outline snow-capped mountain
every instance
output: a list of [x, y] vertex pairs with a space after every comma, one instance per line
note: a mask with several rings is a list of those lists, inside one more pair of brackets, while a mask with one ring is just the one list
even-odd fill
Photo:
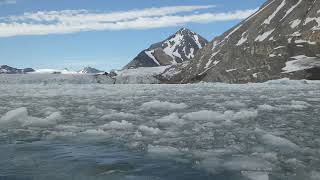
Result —
[[0, 74], [21, 74], [28, 73], [36, 71], [35, 70], [31, 68], [19, 69], [11, 67], [6, 65], [2, 65], [1, 67], [0, 65]]
[[217, 37], [197, 53], [195, 57], [186, 67], [176, 66], [171, 67], [165, 72], [175, 72], [172, 76], [164, 77], [168, 82], [178, 82], [183, 83], [203, 81], [212, 82], [242, 83], [251, 82], [258, 82], [286, 77], [294, 79], [320, 79], [320, 1], [316, 0], [268, 0], [259, 10], [243, 21], [220, 36]]
[[199, 35], [185, 28], [182, 28], [177, 32], [164, 41], [151, 45], [149, 48], [143, 51], [128, 64], [123, 68], [125, 69], [143, 67], [150, 67], [163, 66], [175, 64], [184, 62], [189, 60], [194, 57], [197, 52], [203, 47], [205, 46], [208, 41]]
[[89, 67], [85, 67], [85, 68], [79, 71], [78, 73], [83, 74], [96, 74], [104, 72], [97, 69]]

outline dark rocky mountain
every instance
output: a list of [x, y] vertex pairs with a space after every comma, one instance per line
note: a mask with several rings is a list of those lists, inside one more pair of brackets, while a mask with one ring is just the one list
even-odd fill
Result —
[[105, 71], [101, 71], [97, 69], [89, 67], [86, 67], [78, 72], [81, 74], [95, 74], [102, 73]]
[[35, 70], [31, 68], [19, 69], [15, 68], [5, 65], [1, 65], [0, 68], [0, 74], [22, 74], [32, 72], [36, 71]]
[[152, 67], [170, 65], [184, 62], [189, 60], [194, 57], [197, 52], [203, 47], [205, 46], [208, 41], [199, 35], [185, 28], [182, 28], [177, 32], [164, 41], [151, 45], [149, 48], [143, 51], [128, 64], [123, 68], [125, 69], [143, 67]]
[[240, 23], [212, 41], [199, 51], [189, 64], [176, 65], [166, 70], [161, 78], [166, 82], [177, 83], [184, 83], [204, 81], [209, 82], [244, 83], [251, 82], [260, 82], [287, 77], [294, 79], [320, 79], [319, 75], [320, 67], [320, 0], [267, 0], [258, 11]]

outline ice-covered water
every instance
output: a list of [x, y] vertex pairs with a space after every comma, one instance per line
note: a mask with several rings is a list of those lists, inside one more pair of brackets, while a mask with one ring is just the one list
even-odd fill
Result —
[[36, 83], [35, 81], [17, 84], [1, 82], [0, 90], [0, 179], [121, 179], [139, 180], [150, 179], [160, 180], [193, 179], [242, 180], [320, 180], [320, 82], [279, 80], [261, 84], [228, 85], [224, 84], [153, 85], [108, 85], [96, 84], [90, 81], [73, 83], [64, 81], [60, 83]]

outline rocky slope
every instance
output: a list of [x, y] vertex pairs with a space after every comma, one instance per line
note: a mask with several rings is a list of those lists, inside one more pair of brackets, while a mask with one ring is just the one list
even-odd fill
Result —
[[170, 65], [184, 62], [189, 60], [194, 57], [197, 52], [203, 47], [205, 46], [208, 41], [199, 35], [185, 28], [182, 28], [177, 32], [173, 35], [167, 39], [161, 42], [152, 45], [147, 49], [138, 54], [138, 56], [134, 58], [131, 62], [124, 67], [124, 69], [143, 67], [153, 67]]
[[31, 68], [19, 69], [15, 68], [5, 65], [1, 65], [0, 68], [0, 74], [22, 74], [32, 72], [36, 71], [35, 70]]
[[260, 82], [272, 79], [277, 79], [287, 77], [294, 79], [320, 79], [320, 1], [316, 0], [267, 0], [258, 11], [245, 20], [215, 39], [198, 52], [193, 60], [188, 64], [173, 66], [167, 70], [161, 78], [166, 82], [177, 83], [184, 83], [204, 81], [209, 82], [243, 83], [252, 82]]
[[102, 73], [104, 72], [97, 69], [89, 67], [86, 67], [84, 68], [77, 73], [84, 74], [95, 74]]

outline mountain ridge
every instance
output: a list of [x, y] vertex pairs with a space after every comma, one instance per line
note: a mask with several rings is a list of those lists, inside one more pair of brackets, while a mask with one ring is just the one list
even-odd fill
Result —
[[[263, 82], [269, 80], [287, 77], [294, 79], [317, 79], [318, 77], [315, 72], [320, 68], [320, 45], [320, 19], [319, 15], [320, 11], [320, 2], [312, 0], [270, 0], [265, 2], [259, 10], [243, 21], [208, 43], [203, 49], [201, 49], [189, 63], [184, 65], [176, 65], [166, 70], [165, 74], [168, 72], [178, 72], [171, 76], [162, 76], [164, 82], [175, 83], [189, 83], [202, 81], [209, 82], [241, 83], [256, 82]], [[294, 67], [295, 71], [290, 71], [286, 70], [289, 66]]]
[[10, 66], [6, 65], [1, 65], [0, 68], [0, 74], [23, 74], [31, 72], [34, 72], [35, 70], [31, 68], [26, 68], [22, 69], [14, 68]]
[[91, 67], [86, 67], [84, 68], [79, 71], [78, 72], [78, 73], [83, 74], [96, 74], [105, 72]]

